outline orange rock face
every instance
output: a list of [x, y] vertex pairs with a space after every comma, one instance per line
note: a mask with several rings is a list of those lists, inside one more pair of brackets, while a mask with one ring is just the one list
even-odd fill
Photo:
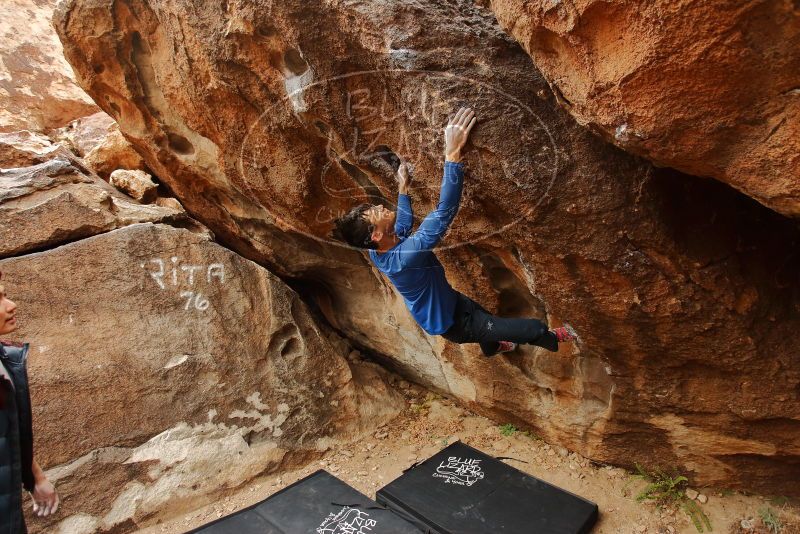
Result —
[[579, 0], [572, 2], [544, 0], [491, 0], [491, 6], [502, 26], [524, 47], [553, 88], [561, 94], [560, 102], [579, 121], [626, 150], [646, 157], [658, 165], [669, 166], [691, 174], [717, 178], [782, 214], [800, 217], [800, 44], [800, 7], [790, 0], [759, 2], [683, 2], [663, 1], [647, 2]]
[[550, 1], [492, 0], [491, 5], [501, 24], [520, 42], [560, 97], [559, 102], [579, 121], [624, 149], [646, 157], [658, 165], [669, 166], [691, 174], [719, 179], [782, 214], [800, 217], [800, 51], [800, 8], [788, 0], [769, 2], [648, 2]]
[[56, 0], [4, 0], [0, 6], [0, 18], [2, 25], [0, 32], [0, 132], [10, 132], [24, 129], [44, 131], [62, 126], [76, 118], [96, 112], [97, 107], [80, 87], [76, 86], [70, 66], [64, 59], [60, 44], [51, 26], [51, 17]]
[[[446, 392], [495, 419], [525, 427], [592, 458], [618, 464], [675, 465], [692, 475], [697, 484], [719, 484], [795, 495], [800, 474], [800, 423], [796, 416], [800, 393], [800, 292], [800, 235], [792, 222], [720, 184], [661, 169], [604, 143], [562, 110], [528, 56], [498, 27], [491, 12], [468, 1], [455, 3], [374, 1], [351, 3], [309, 1], [205, 3], [188, 2], [72, 0], [61, 4], [54, 21], [78, 80], [143, 156], [146, 164], [193, 215], [209, 226], [219, 241], [281, 275], [357, 346], [368, 349], [415, 381]], [[453, 285], [499, 314], [538, 316], [555, 325], [569, 320], [583, 340], [552, 355], [525, 346], [517, 354], [486, 359], [474, 345], [458, 346], [424, 334], [414, 323], [400, 298], [359, 253], [328, 240], [332, 218], [361, 200], [392, 203], [397, 192], [391, 165], [398, 155], [414, 164], [413, 205], [418, 219], [435, 205], [442, 171], [442, 129], [450, 112], [468, 102], [480, 116], [465, 155], [468, 170], [461, 210], [439, 254]]]

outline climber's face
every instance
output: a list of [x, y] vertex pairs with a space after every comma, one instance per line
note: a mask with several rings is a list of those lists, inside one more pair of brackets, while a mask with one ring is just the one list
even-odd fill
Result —
[[396, 216], [396, 212], [388, 209], [381, 205], [375, 205], [364, 212], [364, 218], [373, 226], [372, 239], [379, 244], [383, 239], [391, 238], [394, 234], [394, 228]]
[[7, 297], [4, 286], [0, 283], [0, 335], [11, 333], [17, 328], [17, 322], [16, 315], [17, 305]]

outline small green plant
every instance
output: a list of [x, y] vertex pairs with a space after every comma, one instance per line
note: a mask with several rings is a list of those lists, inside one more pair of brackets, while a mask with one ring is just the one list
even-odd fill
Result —
[[768, 507], [759, 510], [759, 515], [761, 520], [771, 533], [775, 534], [779, 534], [782, 528], [782, 524], [778, 517], [775, 514], [773, 510]]
[[650, 483], [636, 497], [636, 502], [652, 501], [661, 506], [672, 504], [680, 501], [685, 495], [684, 491], [688, 483], [688, 479], [682, 475], [670, 476], [657, 468], [653, 472], [649, 472], [641, 466], [636, 464], [637, 473], [636, 477], [644, 480]]
[[442, 447], [446, 447], [450, 438], [449, 436], [445, 436], [445, 437], [437, 435], [431, 434], [429, 438], [433, 444], [434, 443]]
[[412, 411], [418, 414], [427, 414], [431, 408], [431, 405], [433, 401], [441, 399], [442, 397], [432, 393], [428, 393], [424, 399], [417, 403], [411, 403], [410, 407]]
[[428, 392], [425, 398], [425, 404], [429, 404], [433, 402], [434, 401], [443, 400], [444, 398], [442, 396], [432, 392]]
[[651, 501], [660, 507], [671, 506], [679, 506], [686, 514], [699, 532], [712, 531], [712, 527], [708, 517], [696, 502], [686, 496], [685, 491], [689, 480], [684, 476], [677, 474], [670, 475], [658, 468], [650, 472], [636, 463], [636, 477], [645, 480], [648, 484], [635, 498], [637, 502]]
[[697, 503], [684, 495], [681, 507], [691, 520], [698, 532], [704, 532], [703, 525], [710, 533], [712, 530], [711, 524], [708, 517]]
[[507, 423], [508, 424], [501, 425], [499, 428], [501, 433], [505, 436], [513, 436], [516, 432], [517, 434], [518, 430], [513, 424]]
[[769, 499], [768, 498], [768, 502], [774, 506], [775, 506], [779, 507], [784, 506], [789, 503], [789, 498], [785, 496], [776, 496]]
[[521, 432], [521, 436], [522, 435], [535, 441], [542, 441], [541, 437], [527, 430]]

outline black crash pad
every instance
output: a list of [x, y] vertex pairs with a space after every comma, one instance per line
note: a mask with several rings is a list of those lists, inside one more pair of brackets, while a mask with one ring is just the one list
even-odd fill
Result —
[[377, 501], [415, 524], [422, 530], [437, 534], [509, 533], [518, 534], [584, 534], [589, 532], [597, 520], [598, 510], [596, 504], [522, 472], [461, 442], [456, 442], [420, 464], [415, 466], [377, 492]]
[[411, 524], [390, 512], [345, 483], [322, 469], [283, 489], [260, 503], [196, 529], [191, 533], [214, 534], [419, 534], [419, 530]]

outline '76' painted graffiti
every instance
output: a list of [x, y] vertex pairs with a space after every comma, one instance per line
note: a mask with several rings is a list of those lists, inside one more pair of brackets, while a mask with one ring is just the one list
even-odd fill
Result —
[[[166, 290], [170, 288], [178, 289], [187, 287], [194, 288], [197, 281], [205, 279], [206, 284], [214, 283], [225, 284], [225, 268], [223, 263], [215, 263], [207, 265], [198, 265], [182, 264], [177, 256], [173, 256], [167, 261], [158, 258], [154, 258], [145, 263], [139, 264], [143, 268], [149, 265], [158, 269], [149, 271], [150, 276], [161, 290]], [[187, 298], [184, 309], [189, 310], [193, 307], [200, 311], [205, 311], [210, 305], [209, 301], [198, 291], [193, 289], [180, 291], [180, 297]]]

